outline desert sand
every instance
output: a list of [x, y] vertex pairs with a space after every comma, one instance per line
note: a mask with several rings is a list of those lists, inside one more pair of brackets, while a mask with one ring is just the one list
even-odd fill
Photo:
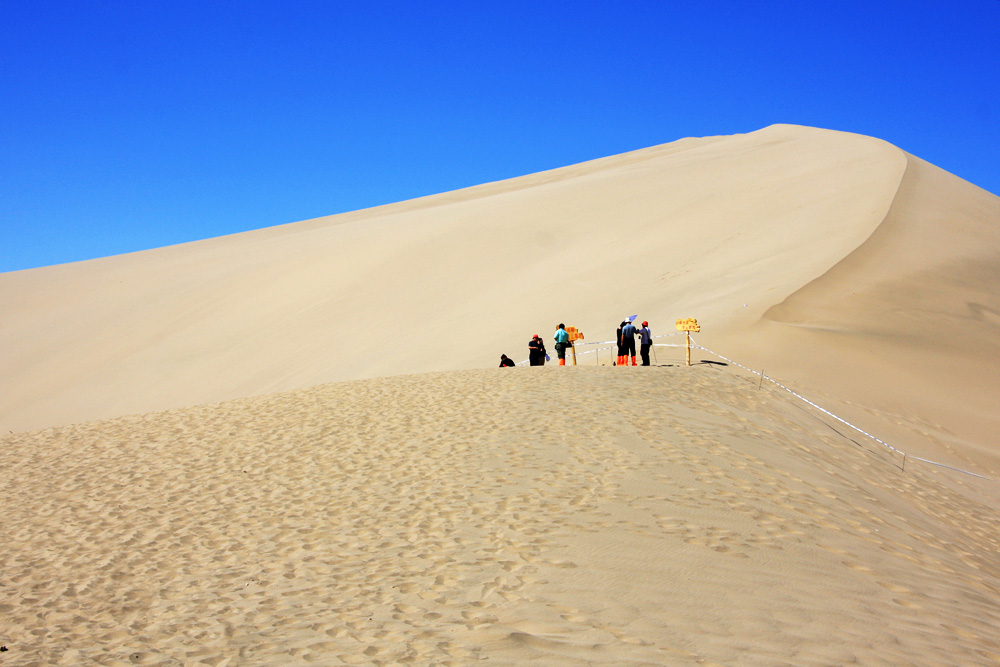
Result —
[[[1000, 452], [996, 444], [1000, 390], [1000, 199], [876, 138], [780, 124], [746, 135], [689, 139], [570, 167], [392, 205], [140, 253], [0, 275], [0, 500], [5, 538], [0, 547], [0, 665], [675, 664], [997, 664], [1000, 660]], [[586, 332], [576, 367], [495, 369], [501, 352], [523, 361], [531, 334], [550, 338], [560, 320]], [[649, 320], [659, 344], [653, 368], [614, 368], [604, 342], [630, 313]], [[672, 322], [691, 316], [700, 320], [692, 366], [686, 366]], [[879, 438], [881, 443], [805, 403], [771, 379]]]
[[887, 450], [844, 436], [836, 424], [801, 409], [782, 391], [720, 366], [678, 364], [650, 368], [556, 367], [444, 372], [332, 384], [270, 396], [5, 436], [3, 440], [0, 636], [11, 650], [1, 659], [16, 665], [277, 665], [404, 664], [895, 665], [994, 664], [1000, 660], [1000, 530], [993, 483], [902, 460]]
[[[0, 430], [14, 432], [272, 393], [336, 381], [493, 366], [502, 352], [522, 360], [532, 333], [549, 337], [560, 320], [583, 330], [589, 341], [609, 340], [622, 317], [640, 313], [657, 334], [669, 333], [676, 318], [697, 317], [702, 324], [701, 344], [839, 405], [870, 429], [884, 428], [911, 447], [954, 450], [953, 462], [1000, 474], [993, 437], [1000, 427], [995, 408], [1000, 389], [1000, 199], [875, 138], [780, 124], [746, 135], [689, 139], [565, 168], [402, 203], [221, 238], [99, 260], [0, 275]], [[917, 427], [873, 423], [859, 405], [922, 421]]]

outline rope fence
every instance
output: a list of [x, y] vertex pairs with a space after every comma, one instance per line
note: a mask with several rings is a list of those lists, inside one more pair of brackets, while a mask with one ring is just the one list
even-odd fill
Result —
[[938, 462], [908, 454], [829, 411], [760, 371], [756, 371], [745, 366], [714, 351], [696, 344], [692, 338], [692, 347], [706, 352], [760, 377], [762, 382], [766, 380], [819, 411], [898, 454], [902, 455], [904, 471], [907, 458], [989, 481], [996, 481], [991, 478], [966, 470]]
[[[953, 466], [909, 454], [891, 445], [885, 441], [849, 422], [812, 401], [767, 375], [762, 371], [757, 371], [724, 356], [714, 351], [697, 344], [692, 337], [691, 348], [701, 350], [759, 377], [762, 384], [766, 380], [817, 410], [890, 450], [902, 456], [904, 472], [907, 459], [918, 461], [934, 466], [950, 470], [988, 481], [997, 481], [992, 478]], [[617, 341], [598, 341], [594, 342], [575, 342], [577, 348], [585, 346], [605, 346], [587, 350], [576, 350], [577, 358], [591, 354], [595, 354], [595, 365], [599, 365], [599, 351], [617, 349]], [[679, 348], [688, 348], [687, 344], [661, 343], [653, 343], [650, 347]], [[654, 339], [686, 335], [683, 333], [673, 333], [653, 336]], [[527, 359], [516, 364], [519, 367], [528, 363]]]
[[[607, 340], [609, 341], [577, 341], [574, 345], [576, 348], [576, 355], [578, 359], [591, 354], [595, 355], [595, 365], [599, 365], [599, 352], [618, 348], [616, 341]], [[686, 344], [653, 343], [651, 347], [672, 347], [685, 348]], [[654, 339], [671, 337], [676, 336], [684, 336], [683, 332], [650, 336]], [[596, 347], [591, 350], [581, 350], [580, 348], [586, 346], [605, 346], [603, 347]], [[528, 364], [528, 359], [516, 363], [516, 366], [522, 366]]]

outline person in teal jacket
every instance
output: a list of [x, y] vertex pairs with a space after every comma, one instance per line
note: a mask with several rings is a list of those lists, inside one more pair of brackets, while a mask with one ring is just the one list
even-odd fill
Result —
[[554, 338], [556, 351], [559, 359], [559, 365], [564, 366], [566, 350], [570, 345], [568, 332], [565, 329], [565, 325], [561, 322], [557, 328]]

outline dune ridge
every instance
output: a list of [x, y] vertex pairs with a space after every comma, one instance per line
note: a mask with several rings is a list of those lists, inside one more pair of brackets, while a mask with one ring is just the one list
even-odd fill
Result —
[[604, 367], [457, 371], [346, 382], [229, 402], [1, 437], [6, 469], [0, 481], [6, 539], [0, 542], [0, 640], [11, 649], [4, 659], [18, 665], [345, 664], [639, 664], [991, 664], [1000, 659], [995, 630], [1000, 619], [1000, 533], [991, 483], [899, 461], [892, 453], [845, 436], [836, 423], [800, 409], [781, 392], [724, 367], [702, 364], [641, 370]]
[[[945, 452], [949, 460], [995, 476], [1000, 467], [992, 436], [998, 424], [995, 408], [1000, 392], [1000, 199], [907, 153], [907, 168], [887, 215], [864, 243], [821, 277], [810, 282], [765, 313], [760, 322], [744, 334], [741, 344], [765, 352], [758, 357], [778, 374], [810, 378], [811, 384], [845, 400], [838, 406], [848, 414], [874, 425], [859, 406], [876, 406], [898, 417], [876, 426], [889, 437], [897, 438], [924, 454]], [[777, 355], [762, 340], [780, 336], [783, 354]], [[809, 351], [824, 350], [821, 360]]]

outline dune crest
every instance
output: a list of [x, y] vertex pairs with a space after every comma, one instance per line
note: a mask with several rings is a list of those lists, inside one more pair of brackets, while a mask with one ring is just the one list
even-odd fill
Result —
[[[1000, 387], [1000, 198], [907, 154], [907, 169], [887, 216], [867, 240], [824, 275], [806, 285], [766, 312], [762, 324], [743, 340], [746, 347], [758, 346], [770, 368], [792, 377], [807, 377], [830, 393], [862, 406], [885, 409], [910, 422], [909, 428], [897, 429], [892, 424], [878, 425], [919, 448], [938, 446], [944, 450], [960, 443], [963, 451], [954, 461], [979, 466], [990, 475], [1000, 471], [1000, 463], [990, 435], [1000, 426], [995, 409]], [[784, 349], [781, 355], [769, 354], [763, 339], [782, 338]], [[807, 352], [822, 349], [822, 361]]]

